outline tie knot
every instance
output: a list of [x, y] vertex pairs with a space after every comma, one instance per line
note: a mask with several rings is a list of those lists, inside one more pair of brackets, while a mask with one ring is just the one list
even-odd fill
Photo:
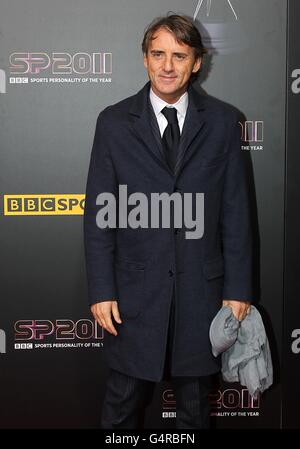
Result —
[[161, 111], [163, 115], [164, 115], [170, 125], [171, 124], [178, 123], [177, 116], [177, 109], [173, 107], [164, 107]]

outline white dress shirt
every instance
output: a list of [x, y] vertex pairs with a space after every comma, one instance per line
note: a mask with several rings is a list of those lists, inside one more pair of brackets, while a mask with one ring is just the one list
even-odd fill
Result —
[[161, 110], [165, 107], [175, 107], [177, 110], [177, 115], [180, 132], [181, 134], [183, 126], [188, 105], [188, 93], [187, 91], [180, 97], [176, 103], [172, 104], [167, 103], [159, 97], [153, 92], [152, 88], [150, 88], [150, 99], [159, 127], [161, 135], [162, 136], [164, 131], [168, 124], [166, 117], [162, 114]]

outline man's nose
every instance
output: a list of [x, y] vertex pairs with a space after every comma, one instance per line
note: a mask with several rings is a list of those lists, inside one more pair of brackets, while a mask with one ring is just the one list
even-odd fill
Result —
[[174, 69], [172, 57], [170, 56], [169, 58], [168, 56], [164, 59], [164, 63], [163, 67], [166, 72], [169, 72], [173, 70]]

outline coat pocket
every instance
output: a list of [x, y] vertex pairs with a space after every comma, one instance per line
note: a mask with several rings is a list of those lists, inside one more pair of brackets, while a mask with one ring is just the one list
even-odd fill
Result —
[[115, 263], [115, 269], [117, 289], [118, 294], [117, 298], [121, 319], [126, 317], [131, 318], [137, 317], [141, 310], [142, 297], [143, 293], [145, 268], [143, 264], [139, 262], [131, 261], [124, 259], [117, 259]]

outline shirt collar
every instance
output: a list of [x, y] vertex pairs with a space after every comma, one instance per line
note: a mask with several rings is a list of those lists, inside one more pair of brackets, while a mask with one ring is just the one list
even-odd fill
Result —
[[166, 102], [156, 95], [152, 89], [151, 87], [150, 90], [150, 98], [156, 117], [160, 114], [162, 109], [166, 106], [176, 107], [178, 114], [184, 118], [185, 117], [188, 105], [188, 93], [186, 90], [182, 95], [179, 99], [178, 99], [176, 103], [170, 104]]

